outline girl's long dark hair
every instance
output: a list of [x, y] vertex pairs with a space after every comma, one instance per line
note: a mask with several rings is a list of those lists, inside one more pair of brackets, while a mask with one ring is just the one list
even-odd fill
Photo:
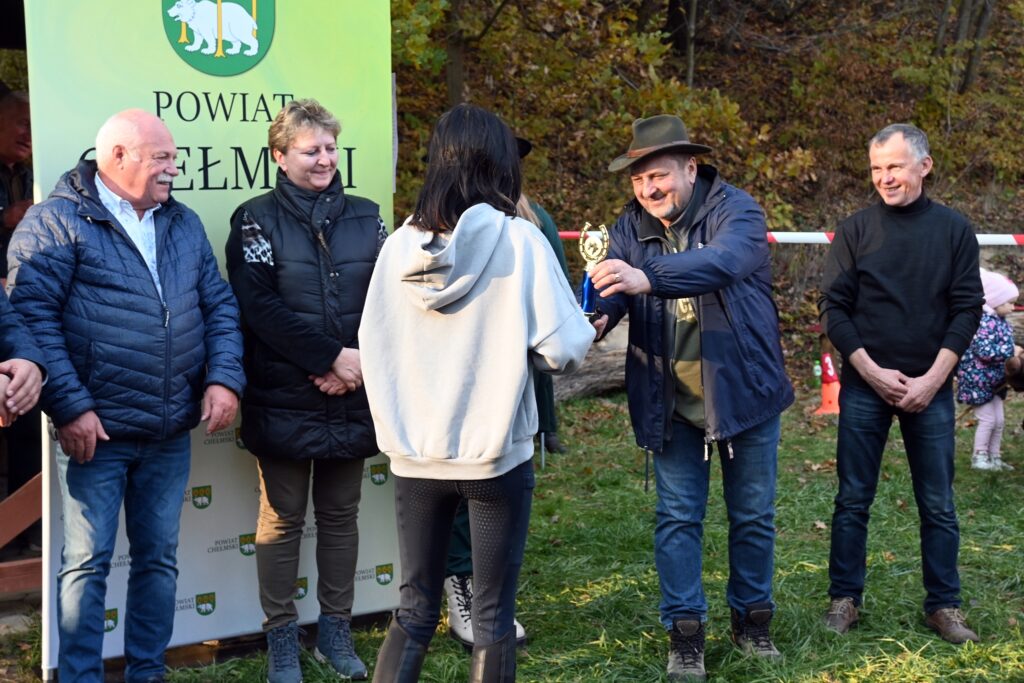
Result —
[[486, 203], [509, 216], [516, 216], [516, 203], [521, 191], [520, 164], [516, 140], [508, 126], [495, 115], [475, 105], [460, 104], [442, 115], [435, 126], [429, 147], [426, 179], [419, 195], [411, 223], [424, 230], [438, 232], [453, 229], [464, 211], [475, 204]]

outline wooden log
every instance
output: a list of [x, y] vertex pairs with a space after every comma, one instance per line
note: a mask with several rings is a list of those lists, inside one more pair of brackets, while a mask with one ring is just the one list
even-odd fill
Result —
[[42, 582], [42, 558], [31, 558], [0, 563], [0, 596], [41, 590]]
[[592, 346], [583, 364], [577, 372], [570, 375], [554, 376], [554, 388], [556, 400], [598, 395], [610, 392], [623, 390], [625, 386], [624, 369], [628, 336], [628, 320], [623, 320], [603, 339]]

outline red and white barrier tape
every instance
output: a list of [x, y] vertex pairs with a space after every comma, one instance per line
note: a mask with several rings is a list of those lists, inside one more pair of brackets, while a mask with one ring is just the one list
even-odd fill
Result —
[[[789, 244], [827, 244], [831, 242], [834, 236], [834, 232], [768, 232], [768, 243]], [[978, 234], [977, 238], [980, 246], [1024, 246], [1024, 234]], [[559, 237], [564, 240], [577, 240], [579, 236], [579, 231], [559, 231]]]

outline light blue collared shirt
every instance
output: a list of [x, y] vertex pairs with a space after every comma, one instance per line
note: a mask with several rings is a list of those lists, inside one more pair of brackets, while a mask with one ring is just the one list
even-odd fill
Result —
[[155, 224], [153, 214], [161, 205], [148, 209], [140, 220], [136, 211], [128, 201], [117, 195], [104, 184], [97, 172], [95, 179], [101, 202], [107, 209], [119, 222], [142, 255], [151, 275], [159, 294], [162, 300], [162, 290], [157, 267]]

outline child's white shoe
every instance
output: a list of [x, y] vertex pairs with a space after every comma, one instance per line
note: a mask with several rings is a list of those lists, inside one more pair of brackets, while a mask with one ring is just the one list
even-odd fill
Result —
[[971, 468], [978, 470], [992, 470], [997, 468], [993, 467], [993, 462], [988, 452], [984, 451], [975, 451], [972, 456], [971, 463]]
[[990, 469], [994, 470], [1009, 471], [1015, 469], [1014, 466], [1002, 460], [1001, 456], [999, 454], [989, 455]]

